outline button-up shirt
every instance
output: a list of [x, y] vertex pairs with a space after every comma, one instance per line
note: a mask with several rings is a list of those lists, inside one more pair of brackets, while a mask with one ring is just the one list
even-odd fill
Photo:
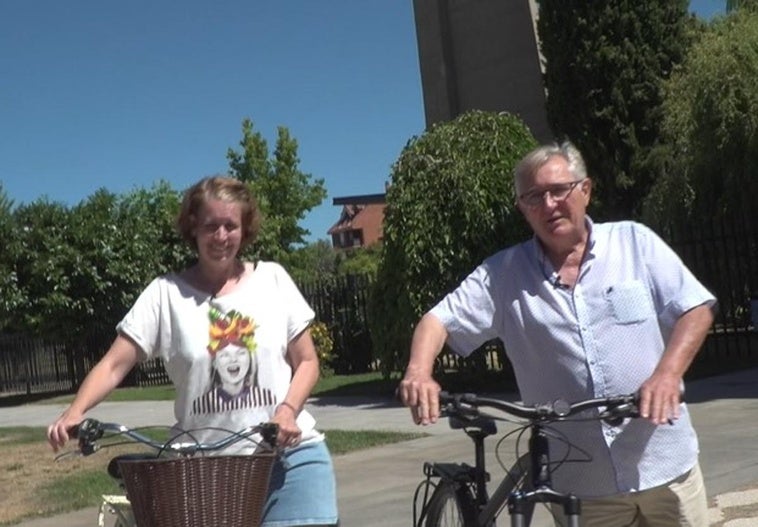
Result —
[[[464, 357], [490, 339], [501, 338], [515, 373], [521, 397], [527, 405], [563, 400], [568, 402], [635, 392], [653, 372], [661, 358], [674, 325], [685, 312], [702, 304], [715, 305], [715, 298], [684, 265], [674, 251], [649, 228], [634, 222], [595, 224], [588, 219], [589, 239], [574, 288], [563, 287], [536, 238], [496, 253], [481, 264], [431, 311], [447, 328], [449, 346]], [[667, 483], [691, 469], [697, 461], [698, 443], [685, 403], [675, 424], [657, 426], [645, 419], [629, 419], [615, 427], [594, 419], [550, 425], [569, 440], [550, 439], [551, 459], [564, 462], [552, 473], [555, 489], [587, 498], [643, 490]]]

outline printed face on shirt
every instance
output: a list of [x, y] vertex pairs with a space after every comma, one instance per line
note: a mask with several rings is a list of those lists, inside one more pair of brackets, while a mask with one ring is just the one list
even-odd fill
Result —
[[[586, 209], [590, 198], [591, 182], [588, 178], [576, 183], [576, 178], [569, 170], [567, 161], [562, 156], [553, 156], [533, 174], [530, 180], [522, 182], [521, 188], [525, 189], [518, 201], [518, 206], [527, 221], [539, 239], [549, 248], [558, 248], [575, 241], [584, 233]], [[541, 196], [539, 200], [535, 198], [526, 199], [530, 196]]]
[[254, 375], [253, 369], [255, 366], [251, 353], [248, 349], [242, 346], [234, 344], [228, 344], [216, 352], [213, 361], [213, 366], [220, 381], [222, 389], [229, 395], [235, 395], [240, 392], [245, 385], [245, 381]]
[[195, 220], [194, 234], [196, 239], [199, 258], [207, 263], [215, 263], [232, 262], [236, 256], [240, 248], [242, 237], [242, 215], [240, 203], [209, 199], [204, 204], [199, 210]]

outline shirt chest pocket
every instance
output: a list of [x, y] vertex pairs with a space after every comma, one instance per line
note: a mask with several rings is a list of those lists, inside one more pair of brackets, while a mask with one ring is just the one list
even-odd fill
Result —
[[642, 282], [638, 280], [633, 280], [616, 284], [606, 290], [606, 301], [609, 305], [613, 317], [616, 323], [621, 324], [632, 324], [641, 322], [654, 316], [653, 304], [649, 292]]

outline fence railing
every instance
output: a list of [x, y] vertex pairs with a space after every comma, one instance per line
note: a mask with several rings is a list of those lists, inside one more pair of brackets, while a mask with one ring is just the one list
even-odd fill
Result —
[[723, 364], [755, 364], [758, 353], [758, 329], [753, 323], [758, 295], [758, 216], [754, 212], [752, 217], [737, 215], [684, 224], [676, 231], [662, 233], [692, 272], [718, 299], [718, 309], [712, 330], [701, 352], [696, 359], [695, 368], [707, 373], [709, 368], [718, 370]]
[[[677, 231], [662, 234], [691, 270], [717, 296], [720, 306], [715, 323], [702, 352], [698, 356], [692, 370], [696, 375], [705, 375], [742, 366], [758, 366], [758, 330], [752, 321], [757, 317], [753, 310], [758, 304], [758, 225], [745, 218], [732, 218], [724, 220], [710, 220], [696, 226], [691, 224]], [[104, 335], [100, 338], [74, 344], [17, 336], [0, 336], [0, 397], [71, 391], [77, 387], [86, 373], [103, 354], [112, 340], [113, 335]], [[304, 296], [316, 311], [317, 319], [327, 324], [332, 333], [335, 359], [332, 365], [337, 373], [354, 373], [372, 370], [376, 367], [368, 326], [368, 303], [372, 284], [369, 275], [352, 275], [299, 284]], [[491, 342], [482, 353], [467, 359], [446, 355], [440, 358], [444, 370], [480, 369], [511, 371], [501, 344]], [[154, 360], [139, 366], [128, 378], [126, 383], [140, 386], [168, 384], [169, 380], [161, 363]]]
[[370, 275], [347, 275], [299, 284], [302, 294], [313, 308], [319, 321], [324, 322], [331, 331], [334, 345], [332, 366], [336, 373], [360, 373], [372, 370], [373, 349], [368, 326], [368, 305], [372, 280]]

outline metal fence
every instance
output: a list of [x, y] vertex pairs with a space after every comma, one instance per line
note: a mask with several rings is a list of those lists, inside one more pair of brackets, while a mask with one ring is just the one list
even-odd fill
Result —
[[347, 275], [316, 281], [303, 283], [299, 285], [303, 295], [315, 311], [319, 321], [324, 322], [331, 331], [334, 345], [332, 366], [336, 373], [358, 373], [370, 371], [374, 366], [373, 349], [368, 326], [368, 305], [372, 281], [370, 275]]
[[[733, 218], [725, 220], [709, 220], [697, 225], [690, 224], [678, 231], [661, 233], [691, 270], [718, 298], [720, 306], [713, 329], [690, 371], [693, 376], [707, 375], [747, 366], [758, 366], [758, 329], [753, 321], [758, 315], [754, 312], [758, 304], [758, 225], [747, 218]], [[58, 392], [69, 392], [77, 387], [86, 373], [102, 355], [114, 337], [110, 334], [74, 344], [64, 344], [46, 339], [15, 336], [0, 336], [0, 401], [9, 397]], [[368, 326], [368, 302], [372, 284], [369, 276], [357, 275], [299, 284], [305, 298], [313, 306], [318, 318], [330, 328], [334, 342], [334, 370], [339, 373], [352, 373], [368, 371], [376, 368]], [[454, 371], [501, 371], [508, 376], [510, 367], [501, 344], [495, 342], [488, 344], [482, 352], [465, 359], [450, 355], [441, 357], [442, 368]], [[154, 360], [139, 366], [126, 380], [125, 385], [166, 385], [169, 381], [161, 362]]]
[[758, 360], [758, 329], [754, 323], [758, 300], [758, 217], [754, 216], [735, 215], [725, 218], [717, 218], [685, 224], [678, 231], [662, 233], [685, 263], [718, 300], [718, 310], [712, 330], [701, 352], [696, 359], [695, 369], [707, 374], [709, 369], [719, 369], [724, 363], [732, 365], [755, 365]]

